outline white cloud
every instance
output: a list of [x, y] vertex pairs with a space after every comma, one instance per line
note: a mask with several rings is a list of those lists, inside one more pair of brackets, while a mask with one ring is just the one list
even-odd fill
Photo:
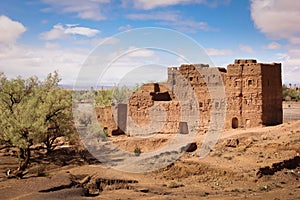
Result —
[[78, 39], [74, 42], [77, 44], [85, 44], [89, 45], [93, 47], [100, 45], [113, 45], [118, 43], [119, 41], [120, 40], [114, 37], [108, 37], [106, 38], [101, 38], [85, 39]]
[[159, 12], [144, 13], [140, 13], [130, 14], [126, 15], [127, 18], [133, 20], [155, 20], [172, 21], [177, 21], [180, 15], [180, 13], [176, 11], [165, 11], [167, 12], [157, 11]]
[[129, 53], [128, 52], [129, 57], [138, 58], [142, 58], [153, 57], [155, 55], [154, 51], [147, 49], [138, 49], [134, 47], [129, 47], [128, 51]]
[[[180, 4], [204, 4], [208, 6], [214, 7], [219, 5], [222, 4], [226, 4], [231, 0], [150, 0], [134, 0], [133, 3], [135, 8], [147, 10], [154, 9], [160, 7], [165, 7], [172, 6]], [[123, 0], [122, 3], [124, 5], [126, 5], [130, 2], [127, 0]]]
[[[282, 62], [283, 80], [284, 82], [299, 83], [300, 65], [300, 52], [299, 48], [300, 40], [300, 6], [299, 1], [291, 0], [251, 0], [251, 16], [257, 28], [263, 33], [270, 38], [274, 40], [284, 39], [287, 40], [287, 44], [281, 49], [286, 52], [277, 54], [278, 58], [278, 62]], [[277, 49], [282, 47], [273, 42], [266, 46], [269, 49]]]
[[[16, 41], [26, 29], [22, 24], [22, 23], [14, 21], [5, 16], [0, 16], [0, 30], [3, 30], [0, 35], [0, 71], [5, 73], [10, 79], [20, 75], [27, 77], [35, 75], [42, 79], [46, 77], [48, 73], [58, 70], [59, 73], [62, 77], [62, 84], [73, 84], [80, 69], [81, 64], [89, 53], [89, 49], [67, 48], [63, 48], [57, 43], [46, 42], [44, 46], [38, 47], [33, 47], [17, 43]], [[68, 25], [67, 28], [56, 26], [56, 30], [49, 35], [53, 38], [61, 36], [62, 29], [74, 28], [74, 25]]]
[[206, 49], [206, 51], [209, 56], [220, 56], [231, 55], [233, 54], [232, 50], [228, 49], [221, 49], [210, 48]]
[[[65, 48], [56, 43], [50, 42], [46, 42], [44, 46], [38, 47], [34, 47], [23, 45], [15, 44], [8, 46], [0, 46], [0, 72], [4, 72], [10, 79], [20, 75], [27, 77], [35, 75], [42, 79], [46, 77], [48, 73], [57, 70], [62, 79], [61, 84], [69, 85], [72, 86], [75, 82], [82, 65], [86, 60], [90, 54], [90, 48]], [[113, 54], [103, 58], [96, 56], [96, 61], [101, 61], [94, 64], [91, 62], [90, 64], [95, 65], [96, 69], [100, 65], [106, 66], [105, 65], [113, 61], [111, 68], [106, 77], [104, 77], [108, 84], [117, 83], [122, 75], [129, 73], [133, 68], [147, 65], [147, 63], [157, 61], [157, 55], [150, 49], [138, 49], [132, 46], [124, 51], [111, 53]], [[104, 41], [105, 46], [119, 42], [112, 37], [107, 39], [103, 38], [98, 38], [96, 39], [91, 39], [89, 42], [93, 40]], [[88, 79], [88, 84], [96, 84], [91, 82], [92, 80]]]
[[279, 62], [282, 63], [282, 72], [283, 82], [287, 84], [288, 83], [295, 83], [300, 84], [299, 76], [300, 72], [300, 50], [298, 49], [290, 49], [286, 51], [288, 52], [277, 54], [278, 58], [279, 59], [275, 62]]
[[64, 39], [68, 37], [68, 35], [80, 35], [90, 37], [92, 37], [99, 33], [100, 33], [100, 31], [96, 29], [93, 29], [85, 27], [79, 27], [77, 24], [73, 25], [68, 24], [64, 27], [63, 25], [59, 24], [55, 25], [54, 25], [52, 29], [50, 31], [41, 33], [40, 36], [42, 39], [47, 40]]
[[101, 20], [105, 19], [105, 16], [103, 16], [102, 11], [102, 5], [110, 2], [110, 0], [43, 0], [44, 3], [49, 5], [51, 6], [43, 9], [41, 10], [47, 12], [69, 13], [76, 13], [78, 18], [84, 19]]
[[251, 0], [251, 16], [257, 28], [268, 36], [273, 39], [286, 39], [293, 43], [300, 43], [300, 5], [299, 1], [291, 0]]
[[110, 67], [103, 77], [102, 76], [103, 80], [107, 81], [113, 77], [114, 83], [120, 83], [126, 80], [127, 81], [132, 84], [153, 81], [166, 81], [167, 77], [167, 66], [178, 66], [183, 63], [187, 63], [187, 60], [177, 60], [179, 59], [178, 55], [156, 49], [139, 48], [132, 46], [127, 49], [121, 52], [114, 52], [109, 56], [109, 60], [114, 60]]
[[96, 38], [92, 39], [90, 44], [93, 46], [96, 46], [102, 44], [109, 45], [113, 45], [118, 43], [119, 41], [120, 40], [114, 37], [108, 37], [106, 38]]
[[272, 42], [267, 45], [262, 47], [265, 49], [273, 50], [281, 48], [281, 45], [277, 42]]
[[42, 39], [47, 40], [64, 39], [67, 37], [67, 36], [64, 31], [64, 27], [60, 24], [58, 24], [53, 26], [53, 29], [49, 30], [51, 31], [41, 33], [40, 36]]
[[[46, 41], [44, 46], [30, 46], [18, 44], [17, 43], [10, 45], [0, 45], [0, 72], [4, 72], [9, 78], [13, 78], [19, 75], [26, 77], [35, 75], [41, 79], [45, 78], [47, 74], [56, 70], [62, 78], [61, 84], [73, 86], [77, 78], [83, 63], [84, 63], [90, 54], [90, 49], [84, 45], [82, 48], [77, 46], [69, 47], [62, 47], [59, 43]], [[98, 45], [100, 41], [104, 45], [111, 45], [119, 42], [116, 38], [91, 38], [86, 40], [81, 40], [83, 44], [94, 45]], [[102, 64], [111, 62], [110, 58], [104, 57]], [[132, 60], [140, 60], [136, 57], [133, 57]], [[99, 68], [99, 62], [94, 65]], [[90, 84], [95, 84], [88, 79]], [[73, 40], [76, 42], [80, 40]], [[144, 56], [148, 56], [145, 53]]]
[[146, 0], [135, 0], [134, 3], [135, 7], [137, 8], [146, 9], [144, 10], [152, 9], [158, 7], [163, 7], [175, 5], [181, 3], [191, 3], [191, 1], [189, 0], [163, 0], [165, 1], [157, 0], [150, 0], [152, 1]]
[[244, 52], [251, 53], [255, 53], [255, 52], [251, 46], [247, 45], [240, 44], [239, 47], [240, 50]]
[[179, 21], [168, 21], [160, 22], [159, 24], [161, 25], [173, 27], [180, 31], [190, 33], [194, 33], [200, 30], [205, 31], [212, 30], [216, 30], [216, 29], [209, 27], [209, 26], [206, 22], [190, 20], [185, 20], [179, 19]]
[[99, 33], [100, 31], [95, 29], [91, 29], [86, 27], [71, 27], [73, 28], [69, 28], [65, 29], [65, 33], [67, 34], [71, 34], [75, 35], [77, 34], [89, 37], [92, 37]]
[[46, 42], [45, 44], [45, 48], [50, 49], [56, 49], [60, 48], [60, 45], [57, 43]]
[[89, 52], [84, 49], [68, 49], [57, 46], [53, 44], [46, 44], [47, 48], [43, 47], [31, 47], [23, 45], [18, 45], [16, 44], [9, 47], [4, 47], [0, 48], [0, 71], [4, 72], [9, 78], [13, 78], [21, 74], [23, 77], [27, 77], [35, 75], [42, 79], [46, 77], [48, 73], [52, 72], [57, 70], [62, 78], [62, 83], [65, 84], [72, 85], [78, 74], [82, 63], [88, 54]]
[[168, 11], [164, 12], [158, 11], [159, 12], [144, 13], [140, 13], [130, 14], [126, 15], [127, 18], [133, 20], [154, 20], [159, 21], [158, 23], [159, 25], [168, 26], [175, 28], [178, 30], [185, 32], [196, 32], [200, 30], [204, 30], [206, 31], [210, 30], [214, 30], [213, 28], [209, 27], [209, 25], [205, 22], [200, 21], [196, 21], [192, 19], [188, 19], [182, 18], [182, 17], [179, 12], [175, 11]]
[[23, 33], [27, 30], [26, 29], [22, 23], [15, 21], [12, 20], [6, 16], [2, 15], [0, 17], [0, 28], [1, 32], [0, 37], [0, 44], [12, 44], [16, 42], [16, 41], [21, 35]]
[[120, 31], [126, 31], [132, 29], [132, 26], [130, 24], [126, 24], [128, 25], [121, 26], [117, 29]]

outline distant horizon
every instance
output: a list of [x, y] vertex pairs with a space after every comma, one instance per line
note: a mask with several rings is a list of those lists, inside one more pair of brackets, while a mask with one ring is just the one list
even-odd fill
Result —
[[[99, 85], [89, 85], [89, 84], [81, 86], [82, 87], [75, 88], [75, 83], [73, 84], [67, 84], [59, 82], [59, 87], [62, 87], [67, 89], [84, 90], [88, 90], [92, 87], [95, 89], [99, 89], [103, 88], [107, 89], [112, 88], [118, 85], [118, 82], [108, 82], [107, 84]], [[144, 84], [154, 82], [163, 82], [162, 80], [158, 81], [154, 80], [150, 80], [148, 81], [139, 82], [131, 83], [133, 82], [129, 83], [122, 84], [130, 87], [128, 88], [133, 87], [137, 84], [141, 85]], [[282, 86], [283, 85], [289, 86], [290, 84], [294, 87], [300, 87], [300, 81], [298, 82], [282, 82]], [[17, 78], [19, 76], [23, 78], [28, 78], [32, 76], [36, 76], [37, 75], [33, 75], [26, 77], [21, 76], [23, 75], [17, 75], [14, 77], [8, 77], [9, 79], [13, 78]], [[188, 64], [186, 63], [181, 63], [178, 67], [183, 64]], [[165, 75], [167, 75], [167, 69], [165, 72]], [[227, 69], [227, 64], [226, 67], [220, 67]], [[42, 80], [46, 77], [39, 79]], [[61, 76], [60, 74], [58, 73], [59, 76]], [[163, 80], [166, 81], [167, 81], [167, 79]], [[220, 66], [216, 66], [214, 67], [218, 67]], [[62, 79], [63, 82], [63, 78], [61, 77]], [[201, 63], [196, 63], [199, 64]], [[227, 63], [230, 64], [232, 63]], [[6, 75], [4, 72], [3, 73]], [[53, 73], [52, 71], [51, 73]]]

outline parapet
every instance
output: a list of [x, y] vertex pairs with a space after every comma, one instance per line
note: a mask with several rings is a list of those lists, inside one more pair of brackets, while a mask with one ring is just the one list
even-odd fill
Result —
[[234, 64], [249, 64], [256, 63], [258, 62], [254, 59], [235, 59]]

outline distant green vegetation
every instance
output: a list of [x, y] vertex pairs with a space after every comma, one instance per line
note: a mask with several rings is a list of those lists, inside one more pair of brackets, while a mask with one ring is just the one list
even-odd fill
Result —
[[299, 101], [300, 99], [300, 88], [296, 87], [292, 87], [291, 83], [289, 86], [289, 87], [285, 85], [283, 85], [282, 90], [283, 96], [283, 100], [286, 101]]
[[121, 87], [117, 86], [107, 89], [101, 88], [103, 89], [96, 90], [93, 88], [88, 89], [90, 90], [82, 90], [74, 91], [73, 94], [73, 100], [75, 101], [84, 103], [84, 102], [88, 103], [92, 103], [96, 106], [109, 106], [118, 104], [123, 103], [128, 103], [128, 100], [130, 93], [140, 91], [140, 87], [137, 83], [134, 87], [130, 88], [124, 85]]
[[20, 149], [19, 158], [19, 166], [18, 170], [20, 174], [27, 168], [31, 157], [31, 146], [38, 144], [44, 144], [47, 150], [50, 151], [56, 138], [62, 136], [71, 136], [74, 132], [72, 120], [71, 107], [72, 103], [71, 98], [71, 91], [70, 91], [57, 87], [60, 80], [56, 71], [54, 74], [50, 73], [44, 81], [40, 81], [37, 77], [32, 77], [25, 79], [18, 77], [10, 80], [2, 73], [0, 73], [0, 144], [3, 144], [18, 148]]
[[95, 97], [95, 101], [94, 99], [95, 103], [95, 106], [107, 106], [111, 105], [113, 98], [113, 91], [115, 90], [111, 89], [102, 89], [97, 91], [96, 90]]
[[140, 91], [140, 87], [137, 83], [134, 87], [130, 88], [124, 85], [122, 87], [118, 87], [116, 86], [110, 89], [103, 89], [96, 91], [95, 96], [95, 100], [94, 102], [95, 106], [105, 106], [114, 105], [122, 103], [128, 103], [128, 99], [130, 94], [133, 92], [135, 92]]

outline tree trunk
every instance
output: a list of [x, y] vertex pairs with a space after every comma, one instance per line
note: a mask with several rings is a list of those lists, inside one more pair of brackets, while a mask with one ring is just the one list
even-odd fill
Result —
[[19, 167], [16, 173], [16, 176], [20, 178], [22, 178], [24, 170], [27, 168], [29, 163], [31, 154], [29, 146], [28, 148], [24, 150], [25, 158], [23, 162], [20, 162]]
[[54, 148], [53, 144], [55, 140], [55, 138], [47, 138], [49, 139], [45, 142], [44, 143], [46, 146], [46, 151], [47, 149], [46, 153], [47, 155], [52, 152], [52, 151], [55, 147]]
[[19, 158], [24, 159], [25, 159], [25, 153], [24, 149], [20, 148], [19, 151]]

